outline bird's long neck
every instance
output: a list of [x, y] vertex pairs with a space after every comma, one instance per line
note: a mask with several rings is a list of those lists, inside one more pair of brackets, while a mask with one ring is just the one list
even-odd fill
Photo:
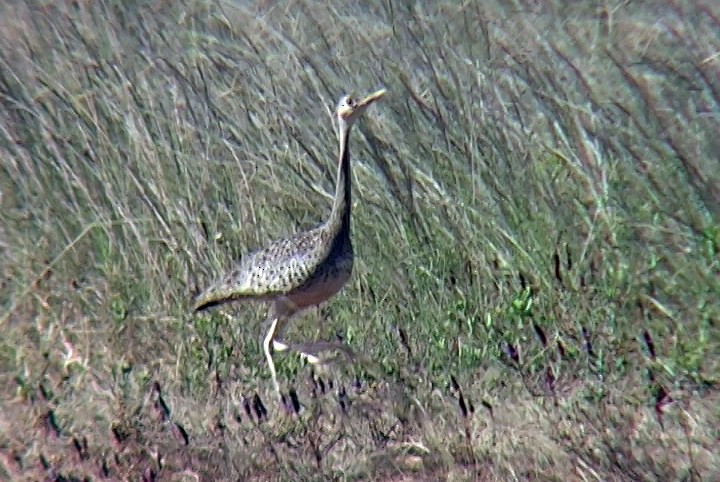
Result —
[[351, 210], [352, 201], [351, 194], [351, 172], [349, 146], [350, 125], [341, 125], [340, 136], [340, 145], [335, 197], [331, 213], [326, 225], [334, 236], [345, 236], [349, 239], [350, 232]]

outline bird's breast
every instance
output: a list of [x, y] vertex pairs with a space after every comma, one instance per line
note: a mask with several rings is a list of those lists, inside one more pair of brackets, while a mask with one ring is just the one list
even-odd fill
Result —
[[318, 305], [330, 298], [339, 292], [351, 276], [353, 263], [351, 258], [335, 263], [333, 263], [318, 270], [312, 278], [307, 283], [286, 296], [300, 309]]

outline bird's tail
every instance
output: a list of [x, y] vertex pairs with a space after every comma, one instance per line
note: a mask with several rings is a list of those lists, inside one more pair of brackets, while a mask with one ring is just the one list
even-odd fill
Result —
[[192, 306], [192, 310], [195, 312], [199, 312], [237, 300], [239, 298], [236, 293], [229, 292], [228, 290], [224, 290], [214, 287], [201, 293], [194, 298]]

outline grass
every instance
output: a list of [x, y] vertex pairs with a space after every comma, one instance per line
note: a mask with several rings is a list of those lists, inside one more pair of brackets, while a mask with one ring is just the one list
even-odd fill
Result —
[[[720, 12], [712, 2], [532, 4], [486, 1], [408, 7], [395, 1], [328, 6], [300, 1], [249, 6], [241, 2], [14, 2], [0, 14], [0, 371], [0, 474], [7, 479], [282, 480], [716, 480], [719, 476], [720, 190], [718, 124], [720, 113]], [[200, 317], [189, 314], [190, 298], [242, 255], [272, 239], [316, 225], [330, 211], [336, 152], [331, 110], [342, 93], [368, 93], [381, 86], [390, 92], [356, 127], [353, 138], [355, 274], [341, 295], [294, 323], [287, 336], [293, 340], [342, 338], [366, 357], [365, 364], [340, 363], [320, 372], [290, 356], [277, 360], [287, 406], [276, 406], [259, 342], [263, 306], [232, 306]]]

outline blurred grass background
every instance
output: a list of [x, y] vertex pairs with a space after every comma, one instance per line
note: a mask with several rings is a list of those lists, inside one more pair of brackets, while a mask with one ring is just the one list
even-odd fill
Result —
[[[720, 475], [718, 374], [720, 299], [720, 8], [713, 2], [445, 2], [432, 5], [386, 1], [324, 5], [315, 2], [109, 1], [8, 2], [0, 8], [0, 391], [0, 472], [3, 478], [174, 480], [716, 480]], [[344, 93], [366, 94], [384, 86], [390, 93], [362, 119], [353, 132], [355, 274], [344, 291], [327, 305], [295, 321], [287, 336], [296, 341], [341, 338], [378, 365], [372, 368], [345, 363], [318, 374], [291, 355], [277, 359], [288, 406], [272, 404], [268, 372], [258, 343], [265, 309], [255, 305], [232, 306], [198, 318], [189, 313], [190, 298], [244, 254], [275, 239], [318, 224], [330, 210], [336, 163], [333, 106]]]

